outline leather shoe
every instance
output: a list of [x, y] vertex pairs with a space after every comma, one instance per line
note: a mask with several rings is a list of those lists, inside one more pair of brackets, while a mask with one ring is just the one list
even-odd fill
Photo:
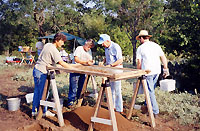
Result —
[[148, 113], [148, 109], [147, 106], [141, 106], [141, 110], [143, 114], [144, 114]]

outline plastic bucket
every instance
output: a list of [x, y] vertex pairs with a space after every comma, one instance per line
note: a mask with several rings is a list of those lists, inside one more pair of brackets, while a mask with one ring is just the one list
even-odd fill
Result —
[[8, 105], [8, 110], [10, 111], [14, 111], [19, 110], [20, 106], [20, 98], [9, 98], [7, 99]]
[[161, 80], [160, 83], [160, 89], [164, 91], [171, 91], [175, 90], [175, 85], [176, 81], [172, 79], [163, 79], [165, 80]]
[[30, 94], [26, 94], [25, 96], [27, 103], [31, 103], [33, 100], [34, 93], [28, 93]]
[[134, 105], [134, 109], [140, 110], [141, 109], [141, 105]]

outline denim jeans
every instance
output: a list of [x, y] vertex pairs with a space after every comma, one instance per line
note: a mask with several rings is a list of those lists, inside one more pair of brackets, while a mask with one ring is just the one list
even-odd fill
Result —
[[[34, 90], [33, 102], [31, 103], [33, 104], [32, 108], [32, 112], [40, 111], [39, 110], [40, 101], [42, 97], [45, 84], [47, 78], [47, 74], [45, 74], [38, 70], [34, 68], [33, 70], [34, 84], [35, 85]], [[45, 113], [47, 109], [47, 107], [46, 107], [43, 112]]]
[[82, 90], [86, 75], [85, 77], [85, 74], [74, 73], [70, 73], [70, 82], [69, 89], [68, 98], [68, 102], [69, 104], [72, 100], [74, 102], [75, 100], [79, 98]]
[[115, 82], [110, 82], [112, 94], [113, 101], [113, 105], [117, 112], [123, 112], [123, 103], [121, 91], [121, 81], [113, 81]]
[[153, 113], [155, 114], [159, 114], [159, 108], [156, 100], [155, 93], [155, 89], [159, 74], [154, 74], [156, 75], [150, 75], [146, 77], [146, 80], [148, 88], [150, 99], [152, 105]]

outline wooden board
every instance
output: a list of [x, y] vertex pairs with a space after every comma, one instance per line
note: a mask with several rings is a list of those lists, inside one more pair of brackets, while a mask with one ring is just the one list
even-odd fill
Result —
[[128, 79], [132, 78], [139, 77], [148, 73], [148, 71], [136, 69], [126, 68], [109, 67], [93, 65], [91, 66], [85, 66], [78, 64], [69, 64], [73, 67], [72, 68], [54, 67], [47, 67], [47, 69], [59, 70], [70, 73], [78, 73], [97, 76], [107, 77], [112, 81]]

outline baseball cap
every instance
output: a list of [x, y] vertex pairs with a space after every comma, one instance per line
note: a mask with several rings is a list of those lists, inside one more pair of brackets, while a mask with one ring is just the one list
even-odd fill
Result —
[[110, 41], [110, 36], [106, 34], [101, 34], [100, 37], [99, 41], [96, 43], [101, 44], [105, 41], [108, 40]]

